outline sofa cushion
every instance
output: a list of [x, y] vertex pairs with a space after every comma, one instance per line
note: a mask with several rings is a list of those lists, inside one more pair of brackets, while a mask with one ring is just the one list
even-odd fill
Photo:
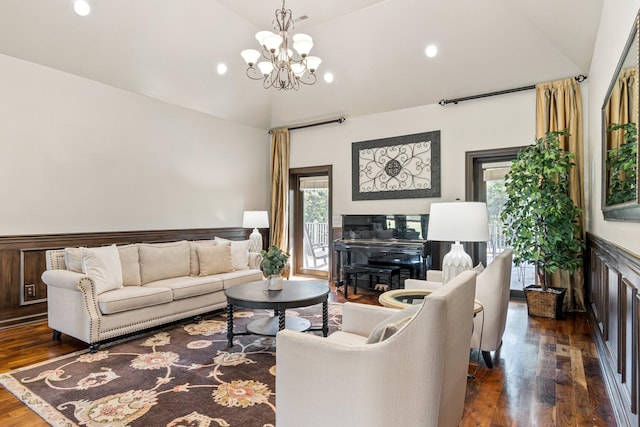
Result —
[[367, 343], [367, 337], [366, 337], [352, 333], [340, 331], [335, 331], [327, 337], [328, 340], [355, 346], [363, 345]]
[[149, 283], [142, 286], [153, 288], [166, 288], [172, 290], [173, 294], [173, 299], [176, 300], [202, 295], [219, 291], [223, 289], [223, 282], [221, 279], [211, 276], [204, 276], [194, 277], [190, 276], [188, 277], [181, 277], [161, 280]]
[[66, 269], [77, 272], [82, 273], [82, 255], [81, 248], [77, 247], [78, 248], [71, 247], [64, 249], [64, 258]]
[[216, 274], [214, 277], [221, 279], [224, 283], [224, 288], [227, 289], [238, 284], [254, 281], [261, 281], [265, 279], [261, 270], [252, 270], [242, 270], [225, 273]]
[[196, 276], [200, 275], [199, 257], [197, 251], [197, 246], [201, 245], [206, 246], [215, 246], [215, 240], [210, 239], [208, 240], [203, 240], [191, 241], [189, 242], [190, 246], [190, 276]]
[[[106, 292], [98, 296], [98, 305], [101, 313], [105, 315], [128, 311], [151, 306], [168, 303], [173, 300], [173, 294], [171, 289], [167, 288], [159, 288], [140, 286], [128, 286], [119, 289]], [[132, 323], [136, 320], [132, 314]]]
[[155, 244], [139, 244], [140, 271], [142, 284], [144, 284], [159, 280], [176, 277], [189, 276], [190, 272], [190, 247], [188, 241], [178, 241], [178, 242]]
[[82, 258], [82, 272], [92, 278], [94, 282], [97, 295], [110, 290], [121, 288], [123, 284], [122, 270], [118, 251], [115, 245], [93, 248], [81, 248]]
[[393, 314], [386, 319], [377, 324], [371, 332], [366, 342], [368, 344], [381, 342], [387, 339], [407, 325], [412, 318], [418, 311], [423, 304], [417, 304], [401, 310]]
[[138, 245], [132, 244], [130, 245], [118, 246], [119, 255], [121, 264], [123, 279], [123, 286], [139, 286], [142, 284], [141, 280], [138, 249]]
[[203, 245], [197, 246], [197, 250], [200, 267], [200, 276], [204, 276], [221, 273], [233, 271], [232, 260], [231, 247], [230, 243], [221, 243], [214, 246], [205, 246]]
[[248, 261], [248, 257], [250, 240], [234, 241], [221, 238], [215, 237], [216, 244], [227, 242], [231, 242], [231, 253], [233, 269], [236, 270], [244, 270], [249, 268]]

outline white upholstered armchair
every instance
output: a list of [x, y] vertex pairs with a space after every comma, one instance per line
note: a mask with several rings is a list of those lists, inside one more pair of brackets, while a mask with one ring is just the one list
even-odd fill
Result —
[[[507, 316], [510, 290], [510, 281], [512, 265], [512, 249], [506, 249], [493, 259], [485, 269], [478, 275], [476, 285], [476, 298], [483, 306], [483, 311], [474, 318], [474, 329], [471, 344], [471, 349], [479, 349], [482, 353], [485, 363], [489, 368], [493, 368], [493, 360], [490, 352], [499, 349], [505, 329]], [[427, 281], [410, 279], [405, 280], [405, 288], [436, 289], [448, 286], [442, 284], [442, 279], [438, 271], [428, 271]]]
[[[286, 330], [277, 333], [276, 402], [276, 426], [281, 427], [346, 427], [431, 426], [450, 427], [457, 426], [463, 414], [468, 367], [468, 351], [471, 334], [476, 273], [464, 272], [439, 290], [432, 293], [418, 306], [403, 311], [376, 306], [350, 303], [344, 303], [342, 331], [335, 332], [327, 338]], [[379, 322], [392, 316], [400, 320], [413, 310], [413, 316], [395, 323], [400, 325], [395, 333], [381, 342], [367, 343], [368, 338]]]

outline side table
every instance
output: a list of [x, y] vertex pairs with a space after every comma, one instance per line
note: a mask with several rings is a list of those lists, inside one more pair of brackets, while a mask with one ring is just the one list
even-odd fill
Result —
[[[408, 307], [412, 305], [421, 303], [424, 298], [433, 292], [432, 290], [422, 289], [397, 289], [382, 293], [379, 297], [380, 304], [386, 307], [401, 309]], [[476, 315], [484, 310], [480, 301], [476, 300], [474, 302], [474, 315]]]

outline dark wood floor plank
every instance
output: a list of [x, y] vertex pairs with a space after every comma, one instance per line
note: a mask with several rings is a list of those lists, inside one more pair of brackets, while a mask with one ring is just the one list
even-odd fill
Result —
[[[502, 347], [493, 357], [495, 369], [488, 369], [482, 360], [477, 367], [476, 377], [468, 381], [464, 414], [460, 426], [505, 427], [549, 426], [614, 426], [616, 421], [605, 387], [589, 325], [584, 314], [567, 314], [562, 321], [529, 317], [524, 302], [511, 302], [509, 308], [508, 319]], [[85, 344], [64, 335], [62, 341], [52, 341], [50, 330], [45, 322], [0, 330], [0, 373], [47, 360], [85, 348]], [[0, 387], [0, 426], [47, 426], [39, 417], [4, 389]], [[379, 293], [359, 288], [357, 296], [350, 293], [348, 300], [361, 303], [378, 304]], [[332, 287], [330, 301], [345, 302], [343, 294]], [[471, 352], [470, 372], [476, 372], [477, 352]]]

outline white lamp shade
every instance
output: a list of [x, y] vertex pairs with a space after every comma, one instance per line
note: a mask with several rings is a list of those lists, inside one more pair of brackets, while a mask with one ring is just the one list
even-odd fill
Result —
[[432, 203], [429, 216], [427, 240], [436, 241], [471, 242], [485, 242], [489, 240], [488, 216], [485, 202], [449, 202], [447, 203]]
[[260, 52], [254, 49], [246, 49], [241, 52], [242, 59], [243, 58], [247, 64], [251, 66], [256, 63], [260, 56]]
[[244, 211], [243, 215], [243, 219], [242, 228], [268, 228], [269, 226], [268, 214], [267, 211]]
[[306, 69], [302, 64], [296, 63], [292, 63], [291, 65], [291, 69], [294, 74], [299, 77], [306, 71]]
[[263, 75], [267, 75], [271, 73], [274, 69], [274, 65], [270, 62], [263, 61], [263, 62], [258, 63], [257, 65]]
[[279, 49], [280, 46], [283, 40], [281, 36], [276, 34], [272, 34], [265, 37], [264, 41], [264, 45], [269, 51], [274, 52]]
[[302, 56], [306, 56], [310, 53], [311, 49], [313, 46], [313, 42], [309, 39], [303, 39], [301, 40], [295, 41], [293, 44], [294, 49]]
[[311, 42], [312, 42], [312, 38], [310, 35], [302, 33], [299, 33], [292, 36], [294, 42], [302, 41], [305, 40]]
[[307, 68], [312, 72], [313, 72], [317, 69], [321, 62], [321, 58], [314, 56], [309, 56], [306, 58]]
[[257, 40], [261, 46], [264, 46], [265, 44], [265, 39], [269, 36], [274, 35], [274, 33], [270, 31], [260, 31], [255, 34], [256, 41]]

